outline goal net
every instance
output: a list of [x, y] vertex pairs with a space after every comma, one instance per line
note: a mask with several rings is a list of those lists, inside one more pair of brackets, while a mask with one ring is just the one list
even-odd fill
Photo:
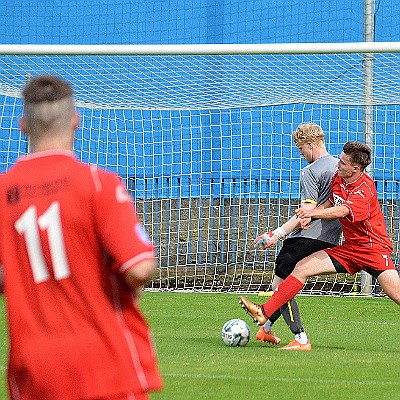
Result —
[[[299, 205], [299, 172], [306, 164], [293, 143], [291, 134], [299, 124], [309, 122], [320, 124], [325, 132], [328, 151], [335, 156], [340, 154], [343, 144], [350, 140], [367, 141], [373, 147], [373, 163], [370, 171], [376, 183], [388, 230], [395, 248], [393, 260], [399, 266], [400, 185], [400, 43], [370, 43], [331, 45], [325, 43], [320, 45], [276, 45], [152, 46], [0, 46], [0, 169], [5, 171], [22, 155], [28, 151], [28, 144], [18, 128], [18, 118], [22, 114], [20, 92], [27, 79], [38, 74], [57, 74], [70, 81], [74, 86], [76, 103], [81, 115], [81, 126], [76, 136], [75, 151], [79, 159], [116, 171], [125, 181], [135, 200], [137, 210], [156, 246], [159, 268], [148, 289], [171, 290], [250, 292], [269, 291], [278, 247], [263, 251], [253, 249], [253, 240], [259, 234], [283, 224]], [[359, 274], [353, 276], [339, 274], [311, 278], [302, 293], [346, 295], [365, 291], [365, 278]], [[368, 283], [368, 293], [381, 294], [379, 285], [373, 281]]]

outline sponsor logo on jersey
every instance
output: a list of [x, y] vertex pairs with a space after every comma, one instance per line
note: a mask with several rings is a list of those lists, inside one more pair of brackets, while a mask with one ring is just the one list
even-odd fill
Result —
[[27, 198], [31, 199], [39, 197], [50, 196], [63, 191], [69, 190], [69, 186], [70, 184], [68, 178], [59, 178], [59, 179], [47, 181], [35, 184], [21, 184], [23, 185], [9, 187], [7, 191], [7, 202], [11, 204], [17, 203], [21, 199]]
[[20, 190], [18, 186], [12, 186], [14, 187], [10, 187], [7, 192], [7, 202], [11, 204], [17, 203], [19, 201], [20, 197]]
[[358, 190], [353, 193], [354, 195], [358, 194], [363, 198], [365, 198], [366, 197], [364, 191], [360, 189], [361, 190]]
[[334, 193], [333, 196], [334, 202], [334, 206], [341, 206], [342, 204], [345, 200], [341, 197]]

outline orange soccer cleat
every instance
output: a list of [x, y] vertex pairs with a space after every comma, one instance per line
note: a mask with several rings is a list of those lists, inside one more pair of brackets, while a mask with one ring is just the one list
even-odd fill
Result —
[[281, 339], [275, 335], [273, 331], [272, 330], [266, 331], [265, 331], [263, 325], [258, 331], [256, 335], [256, 340], [264, 342], [267, 342], [272, 344], [275, 345], [279, 344], [281, 341]]
[[311, 351], [312, 349], [312, 347], [309, 339], [306, 344], [302, 344], [295, 339], [294, 339], [290, 341], [289, 344], [278, 349], [281, 350], [301, 351]]

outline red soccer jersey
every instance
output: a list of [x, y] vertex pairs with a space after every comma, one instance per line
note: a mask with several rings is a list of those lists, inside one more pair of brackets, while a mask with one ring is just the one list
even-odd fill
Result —
[[333, 178], [332, 185], [332, 190], [330, 198], [330, 202], [336, 206], [346, 206], [349, 210], [349, 214], [345, 217], [340, 219], [343, 229], [343, 234], [347, 246], [353, 244], [359, 247], [379, 249], [383, 249], [387, 252], [393, 252], [392, 243], [386, 232], [386, 226], [383, 214], [381, 211], [374, 182], [368, 175], [364, 173], [354, 182], [347, 184], [336, 172]]
[[8, 378], [10, 394], [13, 399], [39, 399], [43, 400], [101, 398], [161, 389], [161, 379], [157, 369], [149, 328], [138, 308], [134, 297], [121, 275], [144, 259], [153, 259], [153, 247], [146, 237], [143, 227], [138, 220], [130, 197], [117, 175], [77, 161], [70, 152], [57, 151], [33, 154], [20, 160], [5, 174], [0, 177], [0, 260], [4, 268], [10, 343]]

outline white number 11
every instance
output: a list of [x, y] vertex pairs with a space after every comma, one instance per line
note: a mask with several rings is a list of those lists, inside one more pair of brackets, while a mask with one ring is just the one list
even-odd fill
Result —
[[39, 227], [42, 230], [47, 230], [47, 233], [55, 280], [65, 279], [70, 276], [70, 271], [65, 249], [61, 223], [59, 202], [52, 203], [46, 211], [41, 216], [37, 217], [37, 210], [36, 206], [30, 206], [15, 223], [15, 227], [18, 232], [24, 236], [35, 283], [40, 283], [50, 279], [50, 275], [46, 264], [40, 239]]

